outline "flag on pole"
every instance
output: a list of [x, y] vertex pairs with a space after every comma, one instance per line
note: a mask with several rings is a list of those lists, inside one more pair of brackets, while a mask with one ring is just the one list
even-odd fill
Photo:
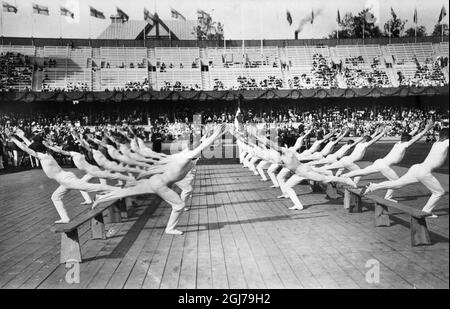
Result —
[[105, 19], [104, 13], [96, 9], [91, 6], [90, 7], [90, 16], [92, 16], [96, 18], [103, 19]]
[[145, 7], [144, 9], [144, 19], [146, 22], [151, 24], [152, 26], [154, 23], [154, 17]]
[[129, 20], [129, 16], [122, 10], [120, 8], [116, 7], [116, 9], [118, 16], [124, 21], [122, 22], [127, 22]]
[[33, 3], [32, 5], [33, 7], [33, 13], [43, 15], [49, 15], [49, 8], [46, 6], [44, 6]]
[[392, 7], [391, 8], [391, 14], [394, 20], [395, 18], [396, 20], [397, 16]]
[[175, 19], [179, 19], [179, 18], [184, 20], [185, 22], [186, 20], [186, 18], [180, 13], [176, 10], [172, 8], [171, 9], [171, 17]]
[[3, 10], [4, 12], [13, 13], [17, 13], [18, 10], [17, 7], [14, 6], [4, 1], [2, 2]]
[[292, 25], [292, 18], [291, 14], [287, 9], [286, 13], [286, 17], [289, 24], [290, 25]]
[[311, 15], [311, 24], [313, 24], [314, 20], [314, 10], [312, 10]]
[[60, 6], [60, 15], [62, 16], [66, 16], [71, 18], [74, 19], [74, 13], [72, 12], [68, 9], [62, 6]]
[[441, 23], [446, 15], [447, 15], [446, 10], [444, 5], [443, 5], [440, 12], [438, 23]]
[[417, 14], [417, 10], [415, 7], [414, 12], [413, 20], [414, 24], [416, 24], [417, 26], [418, 21]]
[[341, 22], [340, 13], [338, 8], [337, 12], [337, 16], [336, 20], [339, 25]]

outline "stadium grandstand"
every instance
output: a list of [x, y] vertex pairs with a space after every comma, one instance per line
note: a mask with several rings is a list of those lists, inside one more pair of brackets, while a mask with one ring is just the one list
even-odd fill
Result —
[[[87, 91], [140, 90], [171, 91], [285, 89], [315, 89], [390, 88], [402, 86], [425, 87], [442, 87], [449, 83], [448, 64], [448, 42], [439, 42], [353, 45], [325, 45], [326, 41], [322, 40], [320, 45], [312, 46], [306, 45], [253, 47], [251, 41], [249, 47], [185, 47], [172, 41], [173, 47], [127, 47], [127, 41], [114, 40], [118, 46], [104, 46], [96, 47], [88, 46], [88, 41], [84, 42], [87, 46], [28, 45], [0, 44], [1, 78], [0, 91]], [[109, 27], [99, 38], [105, 38], [114, 31]], [[123, 31], [130, 30], [124, 26]]]
[[[181, 289], [162, 294], [164, 304], [194, 303], [208, 306], [220, 301], [239, 306], [269, 296], [266, 303], [276, 304], [290, 293], [283, 290], [280, 298], [273, 290], [305, 288], [449, 289], [449, 60], [448, 7], [434, 0], [419, 4], [419, 0], [353, 1], [306, 0], [256, 1], [154, 0], [151, 14], [146, 0], [125, 1], [75, 0], [0, 0], [0, 289], [109, 288]], [[232, 294], [225, 290], [264, 289], [264, 293]], [[214, 294], [189, 293], [189, 289], [215, 289]]]
[[63, 91], [68, 92], [91, 91], [205, 91], [317, 89], [347, 89], [413, 87], [440, 87], [448, 85], [448, 37], [444, 43], [440, 37], [421, 37], [419, 43], [411, 42], [410, 38], [380, 39], [359, 40], [355, 39], [338, 40], [230, 41], [196, 41], [195, 30], [196, 21], [181, 19], [163, 20], [155, 13], [151, 22], [125, 19], [121, 16], [113, 15], [107, 28], [94, 40], [2, 38], [0, 49], [0, 60], [2, 64], [0, 91], [34, 91], [41, 92]]

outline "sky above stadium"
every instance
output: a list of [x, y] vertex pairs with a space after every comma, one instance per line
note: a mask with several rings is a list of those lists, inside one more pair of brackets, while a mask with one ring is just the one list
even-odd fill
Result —
[[[17, 14], [2, 11], [1, 36], [40, 37], [95, 38], [110, 24], [109, 16], [115, 14], [117, 6], [127, 13], [132, 20], [142, 20], [144, 6], [152, 13], [156, 11], [161, 19], [171, 19], [170, 8], [174, 8], [188, 19], [196, 20], [196, 9], [201, 9], [211, 14], [213, 20], [223, 22], [226, 39], [280, 39], [293, 38], [293, 34], [301, 19], [311, 14], [311, 10], [318, 12], [312, 25], [307, 23], [298, 38], [323, 38], [336, 29], [336, 15], [339, 8], [341, 17], [347, 12], [357, 13], [365, 7], [372, 7], [380, 27], [391, 17], [390, 12], [391, 6], [400, 18], [408, 20], [406, 27], [412, 26], [414, 7], [418, 12], [419, 25], [425, 25], [429, 34], [437, 22], [442, 5], [445, 5], [447, 14], [443, 21], [449, 22], [448, 1], [438, 0], [371, 0], [364, 1], [342, 0], [215, 0], [108, 0], [0, 0], [16, 6], [18, 10]], [[50, 16], [33, 14], [32, 3], [49, 6]], [[102, 20], [90, 17], [89, 5], [105, 13], [106, 19]], [[60, 16], [60, 4], [75, 12], [75, 20]], [[293, 20], [291, 27], [286, 20], [286, 10], [290, 10]]]

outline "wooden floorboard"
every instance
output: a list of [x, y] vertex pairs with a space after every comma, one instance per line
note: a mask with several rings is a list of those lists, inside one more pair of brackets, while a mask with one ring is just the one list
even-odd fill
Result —
[[[52, 224], [58, 217], [49, 197], [58, 186], [38, 169], [0, 176], [0, 289], [24, 288], [48, 289], [53, 288], [150, 288], [154, 289], [225, 288], [351, 288], [449, 288], [448, 192], [435, 209], [440, 216], [437, 220], [427, 219], [434, 243], [430, 246], [411, 247], [409, 221], [403, 214], [393, 213], [391, 227], [375, 227], [372, 205], [364, 205], [362, 213], [349, 213], [343, 208], [342, 199], [328, 200], [323, 193], [312, 193], [309, 186], [299, 185], [295, 189], [305, 207], [302, 211], [288, 210], [292, 203], [287, 199], [276, 199], [280, 192], [239, 164], [198, 165], [192, 197], [186, 202], [190, 209], [182, 214], [178, 228], [186, 232], [181, 236], [166, 235], [164, 231], [171, 209], [167, 203], [153, 196], [134, 208], [132, 216], [119, 223], [107, 224], [108, 237], [104, 240], [91, 240], [89, 224], [84, 224], [79, 231], [84, 262], [80, 264], [80, 284], [69, 284], [65, 282], [66, 267], [59, 263], [60, 235], [49, 231]], [[430, 194], [420, 183], [396, 191], [395, 196], [401, 202], [417, 208], [422, 208]], [[64, 198], [72, 218], [85, 210], [80, 193], [72, 191]], [[380, 266], [380, 281], [377, 285], [366, 282], [366, 261], [376, 259]], [[383, 181], [381, 174], [363, 177], [362, 183]], [[448, 191], [448, 175], [436, 175]], [[394, 167], [401, 176], [406, 168]], [[28, 188], [23, 193], [18, 188]]]

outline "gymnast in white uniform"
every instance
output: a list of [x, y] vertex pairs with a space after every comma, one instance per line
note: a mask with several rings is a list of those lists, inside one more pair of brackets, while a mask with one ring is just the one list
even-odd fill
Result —
[[[386, 127], [378, 133], [378, 129], [372, 136], [365, 136], [360, 139], [356, 144], [355, 148], [351, 154], [347, 156], [345, 156], [335, 163], [318, 168], [318, 170], [324, 172], [328, 171], [330, 174], [332, 169], [338, 169], [336, 176], [340, 176], [345, 169], [352, 171], [361, 169], [355, 162], [362, 160], [368, 148], [379, 140], [388, 132], [388, 128]], [[354, 182], [358, 183], [361, 177], [355, 177]]]
[[319, 171], [310, 166], [301, 163], [296, 156], [294, 152], [288, 150], [283, 152], [282, 159], [283, 163], [286, 168], [290, 170], [294, 173], [287, 181], [284, 185], [284, 189], [286, 193], [291, 200], [295, 204], [288, 209], [296, 210], [300, 210], [304, 208], [293, 188], [294, 187], [304, 180], [311, 180], [319, 182], [326, 183], [334, 182], [341, 183], [354, 187], [357, 185], [349, 178], [340, 177], [326, 174]]
[[170, 156], [164, 159], [163, 165], [156, 165], [148, 171], [155, 174], [148, 179], [139, 181], [135, 186], [121, 189], [101, 197], [94, 202], [94, 207], [99, 204], [105, 202], [120, 199], [126, 197], [152, 193], [156, 194], [172, 206], [172, 210], [165, 232], [169, 234], [180, 235], [184, 233], [176, 228], [181, 214], [185, 207], [185, 202], [176, 192], [171, 189], [172, 185], [177, 183], [186, 179], [194, 167], [202, 151], [213, 143], [215, 139], [221, 135], [225, 126], [221, 126], [209, 137], [203, 140], [200, 145], [191, 151], [187, 150]]
[[[109, 171], [105, 170], [101, 170], [98, 166], [93, 165], [86, 161], [85, 156], [81, 153], [71, 150], [68, 151], [56, 146], [52, 146], [47, 142], [43, 142], [44, 146], [55, 152], [66, 156], [70, 156], [75, 166], [80, 170], [86, 173], [80, 180], [87, 182], [94, 178], [98, 178], [101, 185], [102, 184], [106, 184], [106, 179], [109, 179], [125, 181], [130, 185], [131, 183], [135, 182], [135, 178], [130, 176], [123, 175], [119, 173], [113, 173]], [[80, 204], [84, 205], [88, 205], [92, 204], [92, 199], [86, 191], [80, 191], [85, 201]]]
[[[379, 172], [380, 173], [389, 180], [393, 181], [398, 179], [399, 177], [396, 172], [391, 167], [401, 162], [405, 155], [407, 149], [416, 142], [420, 140], [433, 126], [433, 121], [429, 121], [426, 125], [423, 131], [413, 137], [410, 136], [416, 132], [407, 133], [403, 133], [401, 137], [401, 141], [397, 142], [392, 148], [390, 152], [383, 158], [374, 161], [372, 165], [370, 165], [365, 168], [358, 170], [352, 171], [343, 175], [343, 177], [347, 177], [364, 176]], [[393, 202], [397, 202], [392, 198], [393, 196], [394, 190], [388, 189], [384, 198]]]
[[449, 128], [442, 128], [439, 134], [439, 140], [434, 143], [428, 155], [422, 163], [413, 165], [407, 172], [405, 175], [396, 180], [382, 182], [380, 183], [371, 183], [360, 192], [363, 194], [367, 194], [375, 191], [387, 189], [398, 189], [411, 184], [419, 182], [421, 183], [431, 191], [431, 196], [422, 210], [433, 215], [431, 217], [436, 218], [437, 216], [432, 212], [440, 199], [445, 193], [444, 189], [437, 179], [433, 176], [432, 172], [444, 164], [448, 157], [449, 139]]
[[[47, 148], [40, 142], [35, 141], [28, 146], [12, 136], [11, 140], [21, 149], [30, 155], [39, 159], [44, 173], [51, 179], [53, 179], [59, 183], [59, 187], [53, 192], [51, 199], [60, 217], [61, 218], [54, 223], [66, 223], [70, 222], [70, 219], [62, 199], [65, 195], [65, 194], [71, 190], [76, 190], [90, 192], [112, 192], [119, 189], [118, 188], [104, 184], [95, 184], [89, 183], [76, 177], [74, 173], [65, 171], [61, 168], [53, 157], [47, 152]], [[18, 136], [20, 137], [20, 132]]]

